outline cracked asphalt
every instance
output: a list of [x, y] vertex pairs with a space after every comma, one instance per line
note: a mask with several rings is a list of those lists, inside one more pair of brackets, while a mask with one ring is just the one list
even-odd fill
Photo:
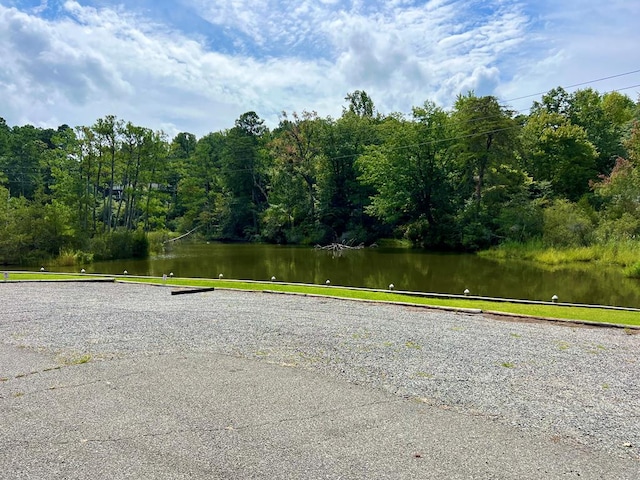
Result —
[[476, 315], [359, 302], [219, 290], [171, 297], [169, 289], [142, 285], [66, 283], [0, 283], [0, 475], [3, 479], [168, 478], [221, 479], [267, 478], [280, 479], [382, 479], [427, 478], [450, 479], [553, 479], [557, 478], [640, 479], [640, 386], [640, 336], [614, 328], [577, 328], [543, 323], [509, 322]]

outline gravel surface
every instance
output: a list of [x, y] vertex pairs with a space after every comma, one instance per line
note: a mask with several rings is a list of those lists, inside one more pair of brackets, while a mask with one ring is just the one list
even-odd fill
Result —
[[[316, 371], [433, 405], [490, 418], [529, 431], [542, 432], [562, 441], [575, 442], [622, 457], [640, 458], [640, 336], [623, 329], [578, 327], [539, 322], [508, 321], [481, 316], [402, 306], [287, 295], [220, 290], [212, 292], [171, 296], [168, 288], [129, 284], [53, 283], [0, 283], [0, 337], [3, 343], [50, 354], [52, 364], [72, 363], [89, 354], [92, 361], [134, 356], [189, 352], [214, 352]], [[19, 376], [46, 366], [13, 365], [9, 360], [0, 366], [0, 377]]]

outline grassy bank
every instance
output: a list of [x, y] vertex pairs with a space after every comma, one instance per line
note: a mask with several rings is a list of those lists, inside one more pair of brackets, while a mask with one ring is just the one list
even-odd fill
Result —
[[588, 246], [559, 248], [545, 247], [541, 241], [534, 241], [522, 244], [509, 242], [488, 250], [477, 253], [482, 257], [500, 260], [522, 260], [535, 262], [542, 265], [553, 266], [581, 263], [598, 263], [619, 266], [624, 269], [628, 269], [640, 262], [640, 241], [630, 241]]
[[[617, 310], [602, 308], [590, 308], [548, 304], [526, 304], [481, 300], [470, 298], [439, 298], [411, 296], [402, 293], [359, 289], [296, 284], [286, 284], [275, 282], [247, 282], [223, 279], [205, 279], [171, 278], [164, 282], [161, 278], [125, 276], [113, 276], [121, 280], [125, 280], [130, 282], [164, 284], [171, 286], [211, 287], [258, 291], [271, 291], [312, 295], [318, 295], [369, 301], [394, 302], [439, 307], [478, 309], [484, 312], [498, 312], [506, 314], [523, 315], [542, 318], [550, 318], [562, 320], [575, 320], [636, 326], [640, 326], [640, 312]], [[99, 276], [86, 275], [26, 273], [10, 272], [10, 280], [62, 280], [104, 278]]]

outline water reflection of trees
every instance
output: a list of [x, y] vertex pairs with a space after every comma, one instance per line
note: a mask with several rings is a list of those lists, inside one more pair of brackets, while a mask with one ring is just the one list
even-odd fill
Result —
[[391, 282], [400, 290], [461, 294], [466, 287], [475, 295], [542, 300], [549, 300], [555, 293], [563, 301], [579, 303], [603, 303], [613, 305], [640, 307], [640, 291], [638, 281], [626, 278], [616, 269], [589, 266], [578, 268], [546, 269], [522, 262], [498, 262], [472, 255], [448, 254], [436, 254], [411, 250], [364, 249], [347, 251], [335, 257], [326, 252], [302, 247], [286, 247], [270, 245], [188, 245], [176, 247], [170, 257], [153, 258], [134, 267], [117, 262], [97, 265], [105, 273], [119, 273], [126, 267], [131, 272], [160, 276], [171, 271], [180, 276], [215, 278], [222, 272], [226, 278], [268, 280], [274, 275], [280, 281], [319, 284], [324, 284], [328, 278], [333, 285], [355, 286], [386, 289]]

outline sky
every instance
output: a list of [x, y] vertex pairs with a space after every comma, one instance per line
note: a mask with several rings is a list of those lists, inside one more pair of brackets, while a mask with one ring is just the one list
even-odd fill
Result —
[[186, 131], [199, 136], [233, 127], [239, 115], [253, 110], [273, 129], [284, 112], [316, 111], [320, 117], [340, 117], [347, 93], [364, 89], [373, 100], [378, 113], [399, 112], [410, 116], [411, 108], [428, 100], [450, 110], [458, 94], [472, 90], [478, 95], [493, 95], [515, 110], [526, 114], [531, 103], [553, 87], [590, 86], [602, 92], [618, 90], [637, 100], [640, 93], [640, 2], [633, 0], [534, 0], [296, 0], [0, 0], [0, 116], [11, 126], [31, 124], [42, 128], [89, 125], [108, 115], [172, 135]]

